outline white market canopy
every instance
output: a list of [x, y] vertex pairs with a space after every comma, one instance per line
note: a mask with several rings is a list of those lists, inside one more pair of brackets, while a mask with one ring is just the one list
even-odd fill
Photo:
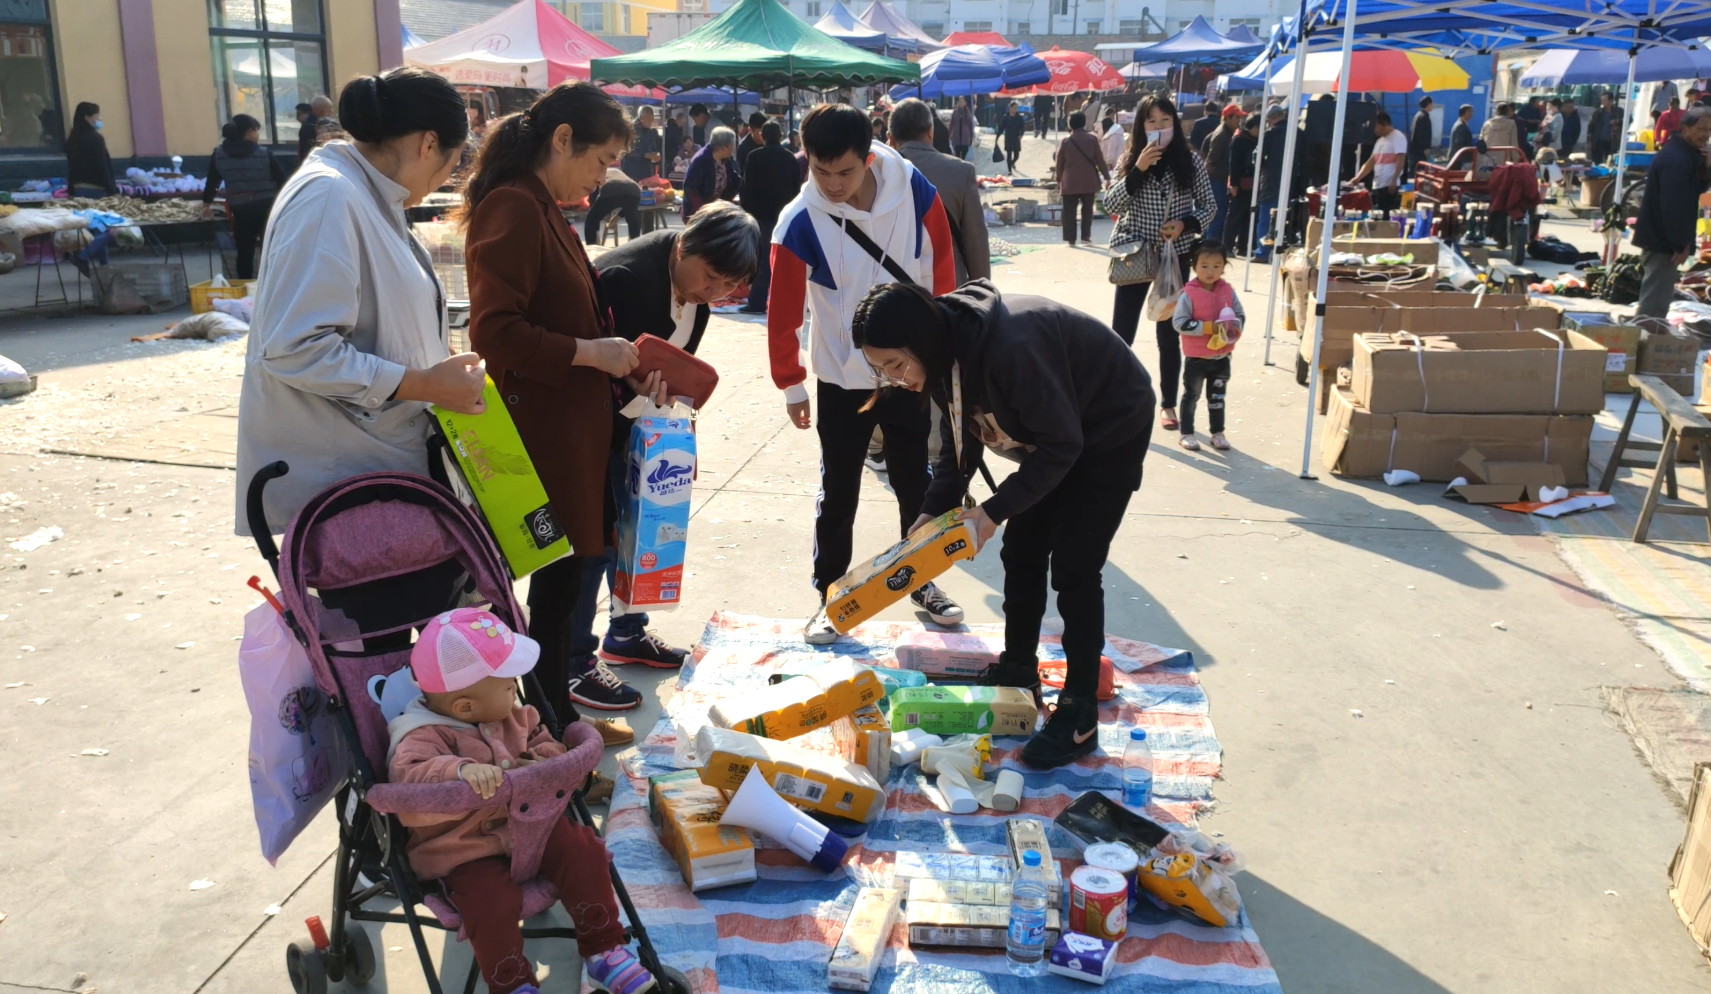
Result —
[[617, 49], [587, 33], [541, 0], [524, 0], [491, 19], [441, 39], [404, 50], [404, 63], [429, 69], [456, 84], [545, 90], [567, 80], [589, 80], [589, 60], [620, 54]]

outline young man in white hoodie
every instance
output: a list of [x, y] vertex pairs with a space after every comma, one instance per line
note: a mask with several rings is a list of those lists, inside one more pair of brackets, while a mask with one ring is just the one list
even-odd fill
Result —
[[[954, 256], [946, 213], [934, 187], [899, 153], [874, 141], [867, 116], [846, 104], [816, 106], [802, 121], [801, 138], [809, 163], [810, 181], [778, 217], [771, 245], [772, 277], [767, 312], [772, 377], [785, 396], [789, 418], [799, 429], [817, 428], [822, 455], [813, 558], [813, 582], [823, 602], [830, 585], [849, 569], [864, 457], [875, 425], [882, 426], [890, 482], [897, 497], [900, 534], [905, 534], [920, 512], [928, 483], [929, 409], [906, 391], [890, 391], [869, 407], [879, 381], [850, 336], [851, 323], [856, 307], [873, 285], [900, 281], [899, 274], [941, 295], [955, 288]], [[960, 624], [964, 611], [930, 583], [912, 597], [939, 624]], [[805, 301], [812, 315], [809, 346], [819, 420], [812, 417], [798, 337]], [[837, 638], [822, 607], [807, 624], [804, 637], [810, 644], [829, 644]]]

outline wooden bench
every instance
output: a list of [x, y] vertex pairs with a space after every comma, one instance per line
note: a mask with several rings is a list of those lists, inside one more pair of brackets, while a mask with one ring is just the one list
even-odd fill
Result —
[[[1620, 467], [1645, 467], [1651, 465], [1647, 460], [1624, 456], [1627, 449], [1659, 453], [1654, 475], [1640, 512], [1633, 536], [1633, 542], [1644, 543], [1655, 513], [1687, 515], [1707, 520], [1707, 537], [1711, 539], [1711, 422], [1670, 387], [1654, 376], [1635, 374], [1628, 379], [1636, 389], [1610, 459], [1604, 470], [1599, 489], [1609, 493]], [[1699, 439], [1699, 461], [1708, 506], [1702, 507], [1687, 503], [1669, 504], [1660, 502], [1660, 490], [1667, 484], [1668, 499], [1679, 500], [1674, 466], [1681, 439]], [[1658, 413], [1664, 430], [1662, 443], [1634, 441], [1630, 438], [1635, 418], [1642, 400], [1651, 404]]]

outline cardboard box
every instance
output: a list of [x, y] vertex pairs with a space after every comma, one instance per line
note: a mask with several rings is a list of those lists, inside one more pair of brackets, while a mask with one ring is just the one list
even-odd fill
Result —
[[[1358, 221], [1339, 220], [1333, 222], [1333, 239], [1341, 239], [1347, 237], [1393, 240], [1401, 239], [1401, 223], [1396, 220], [1380, 220]], [[1323, 219], [1316, 216], [1309, 219], [1305, 245], [1316, 247], [1321, 243], [1323, 231]]]
[[[1554, 305], [1542, 303], [1524, 307], [1494, 307], [1489, 296], [1480, 307], [1418, 306], [1394, 306], [1382, 301], [1361, 302], [1333, 297], [1326, 310], [1319, 365], [1322, 370], [1350, 364], [1354, 355], [1353, 339], [1356, 334], [1394, 334], [1402, 332], [1423, 335], [1469, 332], [1494, 332], [1538, 329], [1553, 330], [1560, 327], [1562, 310]], [[1311, 361], [1313, 345], [1312, 335], [1303, 335], [1300, 347], [1301, 358]], [[1460, 295], [1471, 302], [1471, 295]]]
[[518, 579], [570, 553], [570, 545], [552, 509], [530, 457], [491, 377], [487, 379], [483, 391], [484, 413], [470, 416], [436, 407], [431, 409], [459, 472], [453, 475], [454, 489], [460, 481], [468, 495], [465, 503], [474, 503], [489, 526], [514, 577]]
[[1354, 337], [1351, 388], [1361, 406], [1376, 414], [1404, 411], [1431, 411], [1461, 413], [1530, 413], [1595, 414], [1603, 411], [1606, 349], [1577, 332], [1566, 332], [1559, 336], [1500, 331], [1433, 335], [1363, 334]]
[[935, 735], [971, 733], [996, 735], [1031, 735], [1037, 722], [1038, 712], [1030, 693], [1010, 687], [949, 686], [930, 686], [901, 689], [891, 699], [891, 719], [895, 730], [918, 728]]
[[1638, 373], [1656, 376], [1685, 399], [1692, 397], [1694, 392], [1694, 371], [1697, 364], [1700, 346], [1697, 336], [1649, 331], [1642, 335], [1638, 352]]
[[1377, 478], [1390, 469], [1407, 469], [1419, 474], [1423, 481], [1448, 482], [1456, 476], [1456, 462], [1470, 447], [1479, 450], [1487, 459], [1505, 462], [1546, 462], [1561, 467], [1567, 486], [1585, 487], [1593, 416], [1572, 415], [1372, 413], [1359, 405], [1351, 391], [1340, 387], [1332, 393], [1320, 445], [1325, 467], [1338, 475], [1355, 478]]
[[649, 812], [664, 849], [673, 857], [692, 892], [757, 880], [753, 839], [745, 828], [718, 824], [728, 802], [723, 792], [699, 781], [696, 771], [686, 770], [649, 778]]
[[729, 791], [737, 790], [750, 768], [758, 765], [768, 783], [785, 799], [801, 807], [864, 822], [876, 817], [883, 807], [885, 795], [882, 786], [865, 767], [799, 749], [789, 744], [710, 725], [701, 728], [696, 735], [696, 752], [706, 760], [698, 775], [703, 783]]
[[[1010, 908], [987, 905], [959, 905], [910, 900], [906, 913], [910, 946], [927, 947], [985, 948], [1004, 949], [1006, 945]], [[1055, 946], [1062, 933], [1060, 914], [1057, 909], [1048, 907], [1046, 915], [1046, 949]]]
[[828, 965], [828, 987], [868, 992], [879, 968], [899, 912], [902, 892], [896, 889], [863, 887], [857, 893], [855, 902]]
[[1637, 371], [1641, 329], [1630, 325], [1580, 323], [1575, 331], [1607, 349], [1604, 383], [1605, 393], [1632, 393], [1633, 389], [1628, 380], [1629, 375]]
[[680, 604], [692, 482], [696, 467], [696, 440], [692, 424], [687, 418], [642, 416], [632, 425], [624, 506], [619, 509], [617, 566], [612, 595], [626, 609], [671, 610]]
[[709, 710], [709, 718], [714, 724], [770, 739], [787, 740], [825, 726], [884, 698], [883, 684], [872, 671], [845, 659], [825, 664], [805, 674], [715, 703]]
[[898, 664], [902, 668], [921, 672], [931, 679], [977, 679], [990, 667], [996, 664], [1004, 644], [1003, 636], [987, 636], [965, 633], [922, 631], [908, 634], [898, 642], [894, 650]]
[[950, 568], [955, 562], [974, 558], [978, 543], [965, 522], [956, 519], [957, 511], [950, 511], [922, 526], [905, 539], [871, 560], [856, 566], [831, 585], [827, 596], [826, 611], [832, 626], [840, 633], [847, 634], [857, 625], [876, 616], [880, 611], [921, 587]]
[[1468, 482], [1450, 487], [1448, 492], [1472, 504], [1505, 504], [1526, 501], [1542, 501], [1541, 490], [1546, 487], [1563, 487], [1564, 473], [1560, 467], [1543, 462], [1489, 462], [1478, 450], [1470, 449], [1458, 459], [1455, 471], [1457, 479], [1464, 479]]
[[1669, 867], [1669, 896], [1690, 935], [1704, 954], [1711, 956], [1711, 763], [1700, 762], [1695, 765], [1688, 804], [1685, 835]]

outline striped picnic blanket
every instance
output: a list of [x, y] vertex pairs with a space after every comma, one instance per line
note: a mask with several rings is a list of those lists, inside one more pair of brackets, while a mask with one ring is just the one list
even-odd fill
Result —
[[[936, 808], [917, 766], [891, 772], [886, 808], [838, 875], [829, 878], [780, 848], [758, 851], [759, 881], [691, 894], [648, 820], [646, 778], [673, 770], [674, 721], [703, 712], [713, 702], [765, 684], [768, 676], [791, 661], [845, 657], [889, 664], [894, 644], [921, 625], [877, 621], [828, 647], [810, 647], [801, 641], [801, 623], [721, 613], [711, 617], [662, 719], [619, 776], [606, 825], [607, 843], [653, 942], [667, 964], [685, 972], [697, 993], [824, 992], [828, 962], [860, 883], [886, 885], [898, 851], [1006, 854], [1004, 815], [990, 810], [955, 817]], [[992, 763], [1024, 773], [1027, 791], [1020, 813], [1049, 821], [1088, 788], [1120, 797], [1121, 755], [1131, 724], [1147, 728], [1155, 757], [1155, 800], [1147, 814], [1156, 821], [1190, 826], [1210, 802], [1221, 756], [1190, 652], [1109, 636], [1106, 651], [1117, 665], [1118, 698], [1101, 706], [1100, 752], [1063, 769], [1043, 773], [1019, 766], [1020, 737], [995, 740]], [[1192, 994], [1279, 992], [1282, 988], [1245, 915], [1237, 926], [1219, 930], [1143, 905], [1132, 918], [1110, 985], [1122, 990]], [[898, 994], [991, 991], [1018, 994], [1025, 990], [1086, 991], [1080, 982], [1053, 975], [1027, 981], [1009, 974], [1003, 952], [913, 951], [900, 923], [873, 989]], [[1049, 839], [1066, 875], [1078, 864], [1076, 849], [1055, 826]], [[1062, 660], [1060, 639], [1047, 633], [1041, 644], [1041, 658]], [[976, 633], [1002, 635], [999, 626], [974, 626]]]

